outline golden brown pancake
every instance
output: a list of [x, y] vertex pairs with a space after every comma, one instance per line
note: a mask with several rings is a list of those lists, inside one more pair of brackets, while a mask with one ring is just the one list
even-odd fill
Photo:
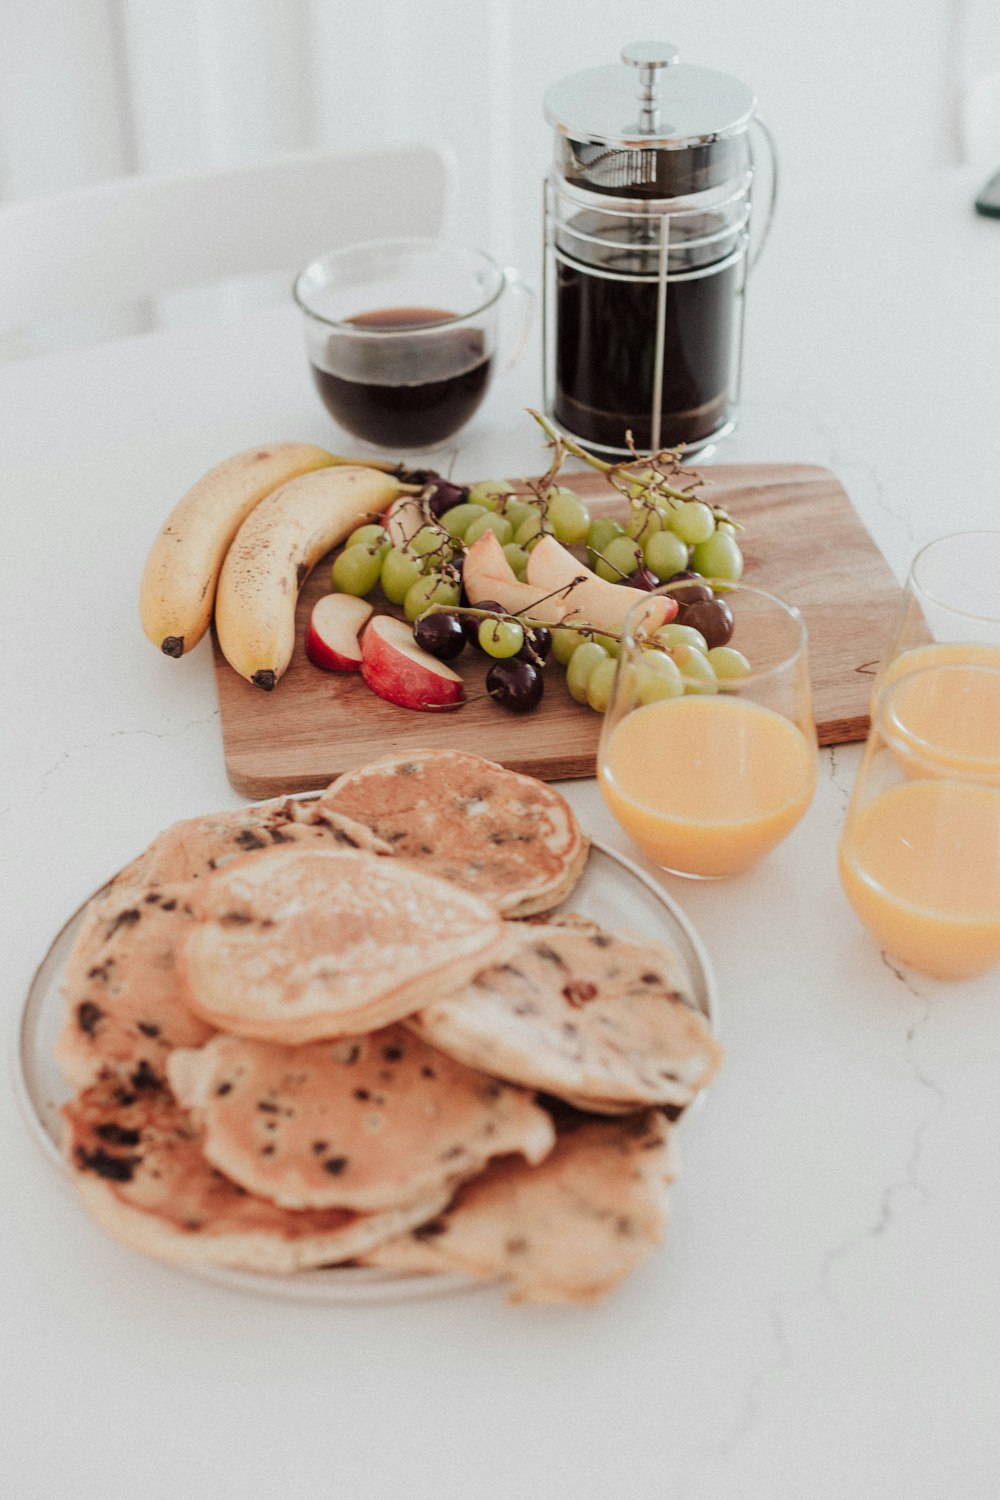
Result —
[[62, 1073], [75, 1088], [85, 1088], [107, 1070], [124, 1077], [142, 1070], [164, 1079], [166, 1058], [173, 1047], [196, 1047], [211, 1036], [214, 1028], [188, 1008], [176, 963], [177, 943], [192, 920], [185, 885], [131, 887], [116, 884], [88, 905], [63, 975], [64, 1019], [54, 1052]]
[[555, 1138], [550, 1118], [528, 1092], [457, 1064], [395, 1024], [366, 1037], [292, 1047], [219, 1035], [201, 1049], [174, 1051], [168, 1065], [171, 1089], [202, 1129], [204, 1155], [215, 1166], [251, 1192], [290, 1208], [348, 1207], [361, 1211], [396, 1207], [453, 1186], [478, 1172], [495, 1155], [518, 1153], [536, 1163], [550, 1150]]
[[209, 1024], [236, 1035], [293, 1044], [368, 1032], [410, 1014], [444, 986], [463, 984], [502, 943], [506, 926], [493, 908], [479, 898], [398, 861], [356, 851], [297, 847], [247, 855], [191, 886], [194, 920], [181, 949], [180, 966], [190, 1004]]
[[427, 1041], [466, 1064], [601, 1113], [622, 1113], [652, 1105], [685, 1107], [714, 1074], [722, 1055], [704, 1017], [692, 1006], [683, 969], [671, 948], [640, 936], [621, 936], [574, 926], [509, 924], [510, 942], [499, 960], [482, 968], [468, 985], [426, 1005], [408, 1024]]
[[556, 907], [574, 887], [583, 871], [589, 846], [568, 803], [553, 787], [473, 755], [456, 751], [422, 752], [406, 755], [391, 755], [339, 778], [321, 796], [318, 813], [339, 812], [365, 824], [394, 850], [398, 858], [489, 900], [506, 916], [522, 916]]
[[448, 1193], [437, 1193], [404, 1208], [364, 1215], [344, 1208], [293, 1212], [251, 1195], [227, 1179], [203, 1158], [197, 1127], [163, 1087], [133, 1089], [107, 1081], [81, 1095], [63, 1109], [65, 1123], [64, 1152], [87, 1208], [106, 1230], [132, 1248], [170, 1261], [235, 1267], [251, 1271], [285, 1273], [351, 1259], [391, 1236], [418, 1224], [445, 1206]]
[[585, 1123], [559, 1138], [551, 1154], [536, 1168], [512, 1159], [497, 1162], [459, 1190], [450, 1208], [405, 1236], [388, 1242], [363, 1257], [364, 1263], [401, 1272], [442, 1272], [460, 1270], [479, 1277], [506, 1280], [511, 1302], [594, 1303], [610, 1292], [646, 1259], [662, 1238], [666, 1221], [667, 1187], [675, 1172], [669, 1127], [660, 1112], [652, 1111], [626, 1119]]

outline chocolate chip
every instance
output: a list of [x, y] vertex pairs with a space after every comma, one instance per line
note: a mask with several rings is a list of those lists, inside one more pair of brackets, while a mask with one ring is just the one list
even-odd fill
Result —
[[94, 1035], [97, 1026], [104, 1016], [104, 1012], [93, 1002], [88, 1000], [80, 1003], [77, 1008], [76, 1014], [78, 1027], [86, 1035]]
[[140, 1134], [138, 1130], [123, 1127], [113, 1122], [109, 1122], [95, 1126], [94, 1132], [100, 1139], [112, 1145], [136, 1147], [140, 1141]]
[[314, 1154], [321, 1155], [328, 1149], [328, 1143], [324, 1140], [313, 1141], [311, 1148]]
[[577, 1008], [596, 997], [598, 993], [598, 987], [590, 981], [582, 980], [572, 980], [562, 987], [562, 995], [571, 1006]]
[[332, 1175], [339, 1175], [344, 1171], [348, 1164], [348, 1159], [345, 1157], [331, 1157], [326, 1160], [323, 1165], [325, 1170]]
[[247, 828], [240, 831], [235, 837], [235, 842], [243, 849], [249, 851], [262, 849], [266, 847], [266, 841], [251, 829]]
[[359, 1100], [368, 1101], [371, 1097], [370, 1090], [363, 1088], [354, 1089], [354, 1097]]
[[215, 1090], [216, 1096], [222, 1097], [231, 1092], [233, 1085], [230, 1081], [223, 1081]]
[[136, 908], [130, 908], [119, 913], [109, 925], [106, 934], [106, 940], [110, 940], [121, 928], [131, 926], [139, 922], [141, 918], [141, 912]]
[[137, 1162], [135, 1158], [120, 1157], [112, 1156], [101, 1148], [89, 1153], [82, 1147], [78, 1147], [75, 1154], [78, 1166], [83, 1170], [93, 1171], [97, 1176], [110, 1181], [127, 1182], [132, 1179]]
[[404, 1054], [404, 1047], [394, 1044], [386, 1046], [382, 1049], [382, 1054], [386, 1061], [397, 1061], [403, 1058]]
[[148, 1022], [139, 1022], [136, 1027], [142, 1034], [150, 1038], [154, 1038], [160, 1036], [160, 1027], [154, 1023]]
[[134, 1090], [138, 1092], [147, 1091], [159, 1091], [163, 1086], [163, 1081], [152, 1069], [147, 1060], [143, 1059], [130, 1078], [130, 1082]]

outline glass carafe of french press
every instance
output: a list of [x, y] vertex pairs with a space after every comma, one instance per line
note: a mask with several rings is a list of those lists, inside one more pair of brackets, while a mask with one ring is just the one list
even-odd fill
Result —
[[773, 209], [777, 168], [770, 136], [755, 114], [756, 99], [746, 84], [714, 70], [680, 64], [675, 48], [663, 43], [635, 43], [623, 49], [622, 63], [573, 75], [554, 85], [545, 96], [545, 115], [555, 131], [555, 157], [545, 188], [544, 373], [546, 410], [560, 428], [595, 453], [613, 457], [628, 454], [628, 433], [640, 453], [683, 444], [688, 452], [705, 451], [734, 428], [738, 413], [744, 302], [750, 255], [755, 169], [753, 127], [759, 131], [770, 156], [768, 204], [762, 227], [753, 226], [754, 257], [760, 252]]

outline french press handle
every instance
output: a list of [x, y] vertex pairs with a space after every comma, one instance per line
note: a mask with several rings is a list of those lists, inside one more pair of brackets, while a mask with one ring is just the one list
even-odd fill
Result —
[[[768, 237], [773, 220], [777, 200], [779, 171], [777, 147], [771, 130], [759, 116], [754, 116], [751, 122], [751, 132], [755, 129], [759, 132], [769, 163], [769, 175], [770, 183], [763, 223], [756, 245], [752, 249], [749, 260], [750, 270], [756, 265]], [[756, 178], [757, 162], [752, 133], [749, 137], [751, 164]]]

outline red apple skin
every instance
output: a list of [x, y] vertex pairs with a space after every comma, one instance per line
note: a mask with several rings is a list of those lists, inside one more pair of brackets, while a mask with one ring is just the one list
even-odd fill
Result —
[[457, 673], [416, 646], [409, 626], [393, 617], [376, 615], [361, 635], [362, 677], [370, 689], [385, 700], [405, 708], [416, 710], [457, 709], [464, 701], [464, 683]]
[[359, 645], [357, 657], [344, 655], [331, 647], [324, 641], [310, 620], [305, 639], [305, 650], [310, 661], [321, 669], [338, 672], [355, 672], [361, 670], [362, 660]]
[[360, 632], [372, 615], [372, 606], [365, 600], [354, 596], [335, 593], [323, 596], [314, 603], [305, 639], [306, 654], [312, 663], [324, 670], [340, 672], [354, 672], [360, 670], [362, 657], [359, 641]]

